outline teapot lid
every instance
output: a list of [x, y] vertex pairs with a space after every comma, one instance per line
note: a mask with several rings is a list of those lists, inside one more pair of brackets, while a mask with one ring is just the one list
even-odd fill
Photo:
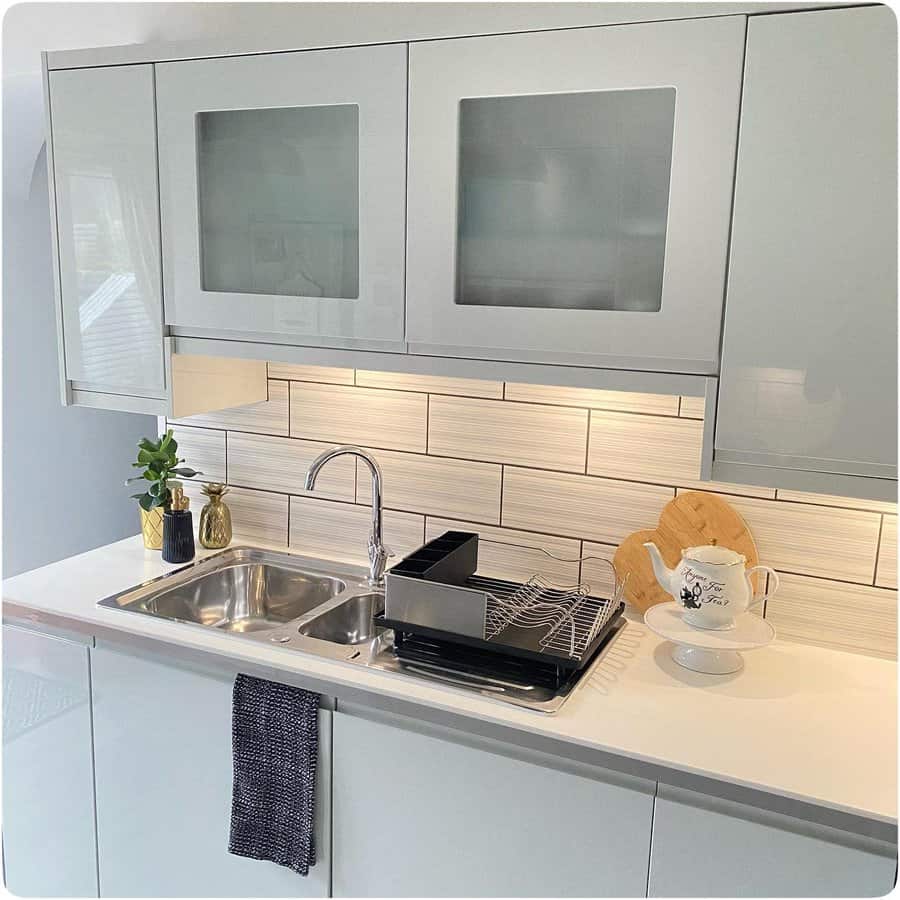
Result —
[[718, 546], [715, 539], [708, 545], [692, 547], [682, 550], [682, 557], [699, 563], [719, 565], [725, 565], [746, 564], [746, 557], [729, 548]]

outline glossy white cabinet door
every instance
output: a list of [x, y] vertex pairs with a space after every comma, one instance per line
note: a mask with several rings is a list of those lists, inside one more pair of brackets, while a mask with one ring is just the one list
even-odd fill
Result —
[[411, 43], [410, 67], [407, 337], [413, 352], [704, 374], [717, 373], [746, 19], [737, 16]]
[[529, 762], [458, 741], [445, 729], [423, 733], [399, 725], [401, 719], [374, 720], [338, 710], [334, 715], [334, 896], [370, 896], [645, 896], [654, 783], [584, 768], [583, 775], [564, 770], [553, 757], [534, 754]]
[[870, 897], [886, 895], [894, 885], [897, 861], [896, 847], [757, 810], [735, 803], [713, 799], [661, 784], [655, 805], [649, 895], [653, 897], [802, 897], [835, 896]]
[[[887, 6], [750, 18], [730, 266], [715, 441], [715, 462], [733, 464], [732, 480], [741, 481], [740, 465], [769, 467], [771, 486], [791, 487], [790, 470], [897, 479], [897, 173], [896, 20]], [[848, 482], [834, 494], [854, 491]]]
[[58, 226], [58, 251], [66, 377], [86, 390], [162, 398], [165, 393], [153, 66], [134, 66], [51, 71], [49, 81], [53, 168]]
[[25, 896], [97, 897], [98, 893], [94, 811], [89, 650], [86, 645], [14, 627], [3, 626], [3, 843], [6, 886], [14, 895]]
[[302, 343], [401, 342], [403, 338], [406, 123], [406, 48], [403, 44], [163, 63], [156, 65], [160, 151], [160, 174], [167, 323], [195, 333], [213, 331]]
[[232, 791], [231, 704], [233, 678], [179, 668], [166, 659], [158, 662], [99, 646], [93, 653], [93, 682], [100, 887], [102, 896], [245, 897], [287, 897], [328, 896], [330, 877], [330, 712], [320, 711], [320, 753], [317, 792], [317, 862], [306, 878], [274, 863], [235, 856], [227, 852]]

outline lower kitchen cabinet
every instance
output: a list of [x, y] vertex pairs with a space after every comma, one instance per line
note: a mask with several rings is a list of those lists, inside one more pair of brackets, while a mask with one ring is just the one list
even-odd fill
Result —
[[775, 897], [798, 896], [870, 897], [887, 895], [895, 883], [897, 861], [896, 846], [744, 806], [660, 784], [655, 809], [649, 887], [650, 897]]
[[449, 730], [342, 705], [334, 715], [333, 808], [333, 891], [335, 896], [646, 896], [654, 782], [563, 762], [552, 757], [524, 751], [520, 753], [477, 739], [465, 739]]
[[232, 785], [231, 706], [233, 675], [177, 667], [169, 660], [155, 660], [99, 646], [93, 653], [93, 685], [100, 890], [102, 896], [257, 897], [328, 896], [330, 883], [330, 711], [320, 711], [320, 732], [316, 832], [317, 862], [306, 878], [274, 863], [235, 856], [227, 853]]
[[89, 648], [85, 643], [63, 639], [15, 627], [3, 625], [3, 840], [5, 883], [9, 891], [18, 896], [94, 897], [98, 896], [92, 767]]

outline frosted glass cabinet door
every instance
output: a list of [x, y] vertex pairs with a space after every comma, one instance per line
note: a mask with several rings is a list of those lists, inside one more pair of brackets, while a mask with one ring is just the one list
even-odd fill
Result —
[[94, 390], [161, 398], [165, 396], [153, 71], [150, 64], [120, 67], [51, 71], [49, 77], [53, 167], [58, 224], [58, 241], [66, 378]]
[[[752, 18], [749, 27], [730, 268], [716, 428], [713, 477], [743, 482], [742, 469], [756, 467], [773, 487], [794, 487], [792, 472], [827, 473], [820, 484], [827, 492], [896, 498], [897, 455], [897, 46], [895, 14], [886, 6]], [[833, 474], [859, 477], [834, 486]]]
[[417, 43], [410, 45], [410, 114], [407, 338], [416, 352], [712, 374], [717, 368], [743, 52], [745, 17], [728, 17]]
[[167, 63], [157, 65], [157, 81], [167, 323], [197, 333], [210, 330], [291, 340], [296, 343], [399, 342], [403, 337], [406, 92], [406, 49], [403, 44]]

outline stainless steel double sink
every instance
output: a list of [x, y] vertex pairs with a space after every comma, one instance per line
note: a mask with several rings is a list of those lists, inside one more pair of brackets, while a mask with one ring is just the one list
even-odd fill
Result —
[[359, 658], [360, 646], [373, 641], [379, 635], [372, 617], [383, 610], [383, 593], [374, 590], [349, 566], [326, 563], [276, 551], [237, 547], [218, 553], [129, 590], [100, 601], [99, 605], [227, 632], [250, 640], [270, 642], [334, 658]]

